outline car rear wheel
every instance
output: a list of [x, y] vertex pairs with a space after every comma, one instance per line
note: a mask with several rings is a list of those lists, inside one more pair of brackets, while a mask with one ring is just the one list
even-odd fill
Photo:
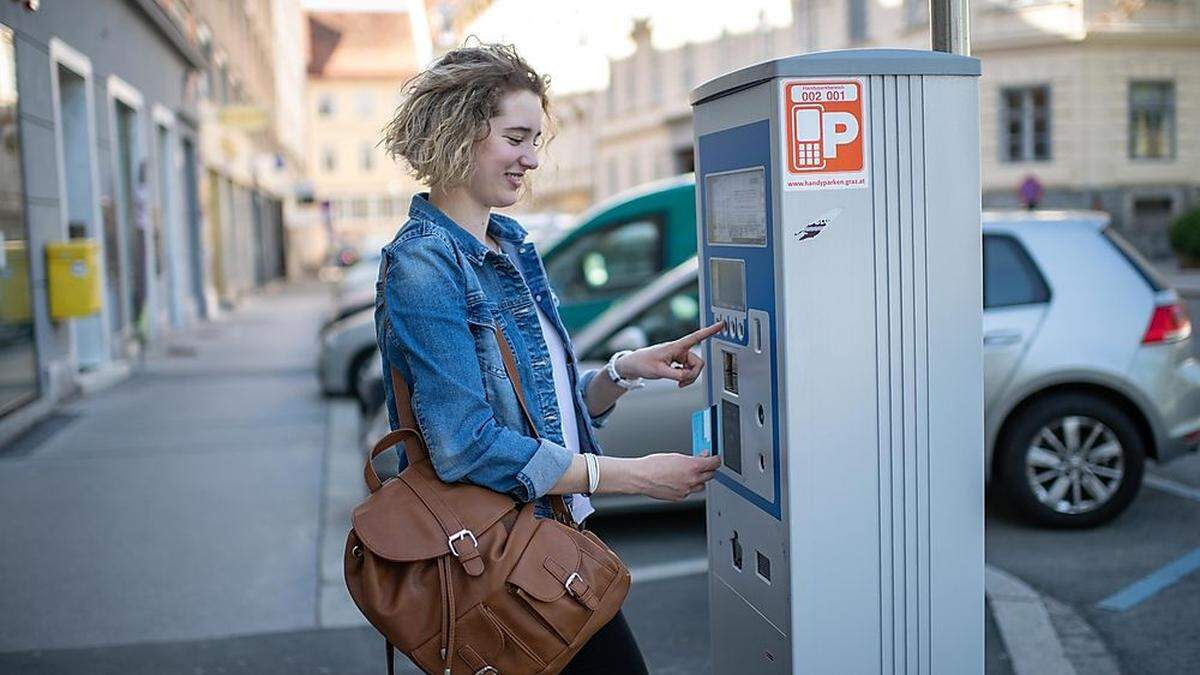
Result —
[[1144, 465], [1143, 443], [1132, 420], [1120, 408], [1099, 397], [1071, 393], [1044, 399], [1020, 411], [1010, 423], [999, 448], [1002, 488], [1007, 498], [1022, 516], [1040, 525], [1056, 527], [1092, 527], [1111, 521], [1128, 506], [1140, 488]]

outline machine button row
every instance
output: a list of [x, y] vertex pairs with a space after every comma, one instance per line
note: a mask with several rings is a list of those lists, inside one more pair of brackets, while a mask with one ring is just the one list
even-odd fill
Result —
[[731, 317], [724, 318], [725, 324], [722, 330], [722, 334], [728, 337], [740, 340], [744, 339], [745, 335], [745, 324], [744, 320], [738, 319]]

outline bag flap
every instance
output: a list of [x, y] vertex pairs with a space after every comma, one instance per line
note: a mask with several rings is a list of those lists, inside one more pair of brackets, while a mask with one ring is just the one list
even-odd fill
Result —
[[554, 602], [566, 592], [563, 581], [558, 579], [550, 572], [545, 563], [548, 558], [552, 559], [569, 573], [578, 571], [581, 565], [582, 554], [568, 527], [549, 519], [539, 521], [538, 529], [509, 577], [508, 581], [522, 589], [531, 596], [543, 602]]
[[[448, 536], [434, 515], [406, 482], [399, 479], [391, 479], [354, 509], [351, 520], [352, 526], [363, 544], [375, 555], [398, 563], [435, 558], [449, 553]], [[429, 461], [425, 460], [407, 467], [404, 472], [419, 471], [437, 495], [462, 524], [477, 537], [498, 522], [507, 512], [517, 507], [511, 497], [482, 487], [464, 483], [446, 484], [438, 479]]]

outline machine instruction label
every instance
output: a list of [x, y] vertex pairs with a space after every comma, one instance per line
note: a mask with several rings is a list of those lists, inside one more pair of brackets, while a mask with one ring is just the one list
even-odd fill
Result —
[[865, 92], [862, 78], [841, 80], [784, 80], [781, 91], [785, 146], [783, 154], [785, 165], [783, 186], [785, 190], [821, 190], [866, 188], [868, 184], [867, 152], [865, 146], [866, 127], [864, 114]]

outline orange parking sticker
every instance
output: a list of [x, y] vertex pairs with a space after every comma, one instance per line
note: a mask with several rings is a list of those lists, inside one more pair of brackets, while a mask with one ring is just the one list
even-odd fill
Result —
[[783, 118], [785, 126], [785, 167], [784, 188], [788, 190], [814, 190], [867, 188], [867, 164], [864, 89], [862, 79], [842, 80], [786, 80], [782, 87]]

